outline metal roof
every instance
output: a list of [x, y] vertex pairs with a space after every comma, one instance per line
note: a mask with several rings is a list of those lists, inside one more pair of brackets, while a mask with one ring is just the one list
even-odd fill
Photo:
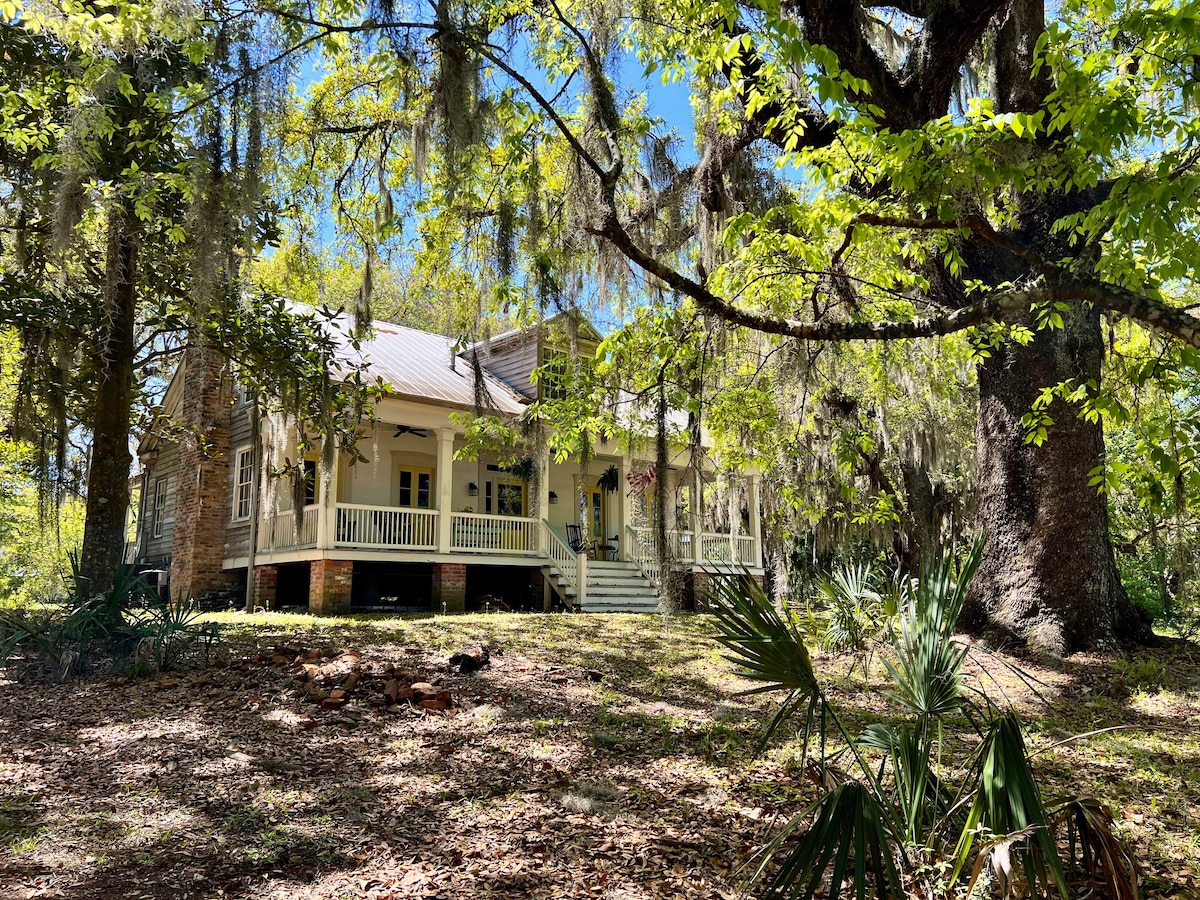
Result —
[[[391, 393], [400, 396], [426, 399], [471, 409], [476, 406], [475, 376], [471, 364], [456, 352], [454, 339], [383, 321], [374, 321], [372, 337], [362, 341], [358, 352], [350, 346], [349, 339], [352, 323], [350, 316], [339, 316], [334, 320], [341, 345], [337, 358], [352, 366], [360, 359], [367, 364], [363, 376], [371, 381], [377, 377], [390, 384]], [[526, 406], [514, 391], [484, 368], [482, 385], [489, 405], [498, 411], [519, 415]]]

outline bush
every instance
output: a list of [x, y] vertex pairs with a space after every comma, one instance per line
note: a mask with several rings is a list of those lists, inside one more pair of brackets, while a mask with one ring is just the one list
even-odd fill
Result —
[[[953, 630], [982, 550], [978, 540], [959, 567], [948, 553], [929, 560], [915, 586], [905, 588], [889, 634], [894, 658], [884, 661], [891, 687], [886, 694], [904, 710], [900, 724], [873, 723], [855, 737], [846, 731], [837, 709], [823, 690], [799, 631], [753, 586], [721, 586], [713, 602], [719, 640], [742, 676], [760, 683], [749, 692], [780, 691], [787, 695], [767, 729], [767, 737], [792, 715], [802, 714], [801, 735], [806, 757], [814, 736], [823, 752], [828, 740], [840, 738], [846, 746], [835, 756], [820, 756], [804, 767], [819, 785], [818, 800], [797, 816], [753, 858], [754, 878], [765, 881], [768, 897], [899, 899], [906, 896], [969, 896], [981, 878], [992, 878], [1004, 894], [1017, 882], [1029, 896], [1055, 895], [1067, 900], [1069, 879], [1086, 884], [1097, 895], [1129, 900], [1139, 897], [1133, 857], [1112, 831], [1112, 815], [1098, 801], [1072, 798], [1055, 807], [1046, 805], [1030, 764], [1019, 717], [981, 697], [978, 702], [963, 690], [962, 668], [968, 649], [953, 639]], [[961, 768], [946, 758], [947, 735], [971, 727], [980, 738], [977, 748]], [[1058, 836], [1067, 838], [1065, 855], [1059, 848]]]
[[121, 566], [110, 590], [90, 596], [80, 573], [77, 556], [71, 556], [71, 591], [63, 605], [0, 609], [0, 660], [7, 661], [18, 651], [28, 651], [53, 667], [60, 681], [85, 671], [101, 655], [120, 661], [133, 659], [136, 670], [165, 670], [178, 667], [195, 651], [206, 663], [209, 651], [218, 638], [218, 625], [198, 623], [199, 612], [188, 608], [180, 597], [175, 603], [164, 602], [129, 566]]
[[809, 604], [806, 628], [825, 648], [835, 651], [854, 651], [864, 649], [870, 640], [880, 635], [887, 621], [896, 611], [896, 597], [894, 589], [881, 592], [874, 588], [875, 578], [869, 566], [859, 563], [847, 565], [817, 580], [817, 601]]

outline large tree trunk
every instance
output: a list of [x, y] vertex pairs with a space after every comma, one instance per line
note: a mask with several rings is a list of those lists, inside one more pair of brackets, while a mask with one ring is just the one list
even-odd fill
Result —
[[91, 595], [108, 590], [113, 583], [124, 554], [127, 509], [129, 504], [130, 438], [135, 341], [137, 243], [132, 230], [133, 215], [124, 203], [114, 204], [109, 212], [104, 301], [109, 326], [100, 347], [92, 419], [92, 445], [80, 572]]
[[978, 367], [979, 409], [977, 444], [979, 474], [978, 526], [988, 539], [962, 623], [968, 630], [985, 633], [996, 640], [1028, 646], [1032, 650], [1059, 656], [1083, 649], [1113, 649], [1120, 643], [1150, 641], [1152, 636], [1147, 616], [1130, 602], [1120, 582], [1110, 540], [1105, 497], [1087, 482], [1105, 454], [1102, 424], [1083, 421], [1075, 407], [1057, 399], [1048, 411], [1054, 423], [1041, 447], [1027, 442], [1022, 417], [1029, 413], [1041, 389], [1067, 380], [1099, 382], [1104, 349], [1098, 311], [1074, 308], [1064, 315], [1065, 328], [1041, 330], [1030, 345], [1004, 344]]

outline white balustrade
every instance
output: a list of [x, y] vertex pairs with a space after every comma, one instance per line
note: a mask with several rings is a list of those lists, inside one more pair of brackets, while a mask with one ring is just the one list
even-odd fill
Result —
[[701, 556], [703, 561], [707, 562], [730, 563], [732, 554], [729, 533], [701, 533]]
[[738, 558], [739, 562], [749, 567], [754, 568], [762, 565], [758, 555], [754, 537], [750, 535], [737, 535]]
[[460, 551], [490, 553], [536, 555], [538, 519], [473, 513], [452, 513], [451, 538], [451, 549]]
[[564, 579], [575, 594], [577, 602], [582, 603], [584, 599], [581, 589], [581, 572], [586, 579], [586, 556], [573, 550], [558, 534], [547, 520], [543, 518], [542, 522], [551, 568]]
[[318, 520], [318, 507], [314, 505], [304, 507], [299, 537], [297, 536], [296, 517], [292, 510], [277, 511], [264, 516], [259, 525], [256, 536], [256, 551], [261, 552], [270, 552], [278, 550], [299, 549], [315, 546], [317, 542]]
[[[747, 535], [738, 535], [733, 538], [736, 543], [737, 555], [735, 560], [730, 535], [726, 533], [701, 533], [700, 538], [701, 562], [707, 564], [738, 564], [756, 568], [761, 563], [757, 557], [754, 537]], [[668, 530], [667, 541], [673, 557], [686, 565], [692, 560], [692, 533], [687, 531]], [[653, 529], [645, 527], [631, 527], [627, 529], [650, 557], [657, 559]]]
[[369, 506], [339, 503], [336, 507], [336, 545], [344, 548], [431, 550], [436, 549], [438, 512], [434, 510]]

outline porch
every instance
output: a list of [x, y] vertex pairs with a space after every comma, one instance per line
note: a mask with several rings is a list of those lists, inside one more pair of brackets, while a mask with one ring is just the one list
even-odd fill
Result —
[[[562, 544], [571, 556], [597, 559], [596, 551], [577, 553], [569, 547], [565, 535], [546, 519], [459, 512], [448, 513], [450, 528], [444, 532], [440, 526], [443, 516], [441, 511], [338, 503], [331, 510], [314, 504], [304, 508], [299, 530], [294, 512], [287, 510], [264, 516], [257, 531], [256, 552], [263, 555], [310, 549], [378, 550], [395, 552], [454, 553], [533, 557], [548, 557], [554, 544]], [[695, 541], [693, 532], [672, 529], [666, 533], [671, 555], [685, 565], [720, 568], [733, 564], [756, 568], [761, 565], [755, 536], [736, 533], [701, 532]], [[612, 539], [616, 551], [609, 551], [615, 560], [634, 561], [656, 556], [651, 528], [628, 526], [625, 543]], [[333, 518], [331, 540], [322, 543], [321, 536], [328, 533], [322, 519], [331, 513]]]
[[[418, 417], [416, 409], [395, 409], [397, 425], [378, 425], [373, 435], [359, 442], [356, 465], [346, 455], [322, 478], [315, 456], [305, 456], [305, 503], [297, 519], [288, 490], [263, 487], [263, 501], [254, 518], [253, 560], [230, 557], [225, 566], [269, 566], [321, 560], [326, 568], [335, 563], [431, 563], [435, 565], [522, 566], [541, 568], [562, 601], [581, 607], [598, 579], [600, 564], [619, 564], [635, 577], [657, 587], [659, 556], [648, 526], [650, 499], [630, 489], [647, 465], [602, 444], [585, 469], [576, 462], [552, 463], [548, 450], [515, 466], [497, 458], [456, 459], [464, 444], [455, 429]], [[669, 510], [668, 552], [688, 571], [724, 571], [731, 566], [760, 567], [761, 549], [758, 515], [734, 517], [727, 530], [706, 530], [703, 514], [705, 483], [685, 460], [665, 473], [673, 502]], [[746, 475], [746, 508], [758, 511], [758, 478]], [[282, 458], [299, 456], [293, 440], [277, 450]], [[568, 526], [579, 526], [584, 545], [568, 540]]]

